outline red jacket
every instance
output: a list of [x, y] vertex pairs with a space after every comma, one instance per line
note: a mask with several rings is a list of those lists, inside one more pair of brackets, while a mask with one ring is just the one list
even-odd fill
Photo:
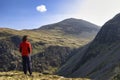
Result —
[[26, 41], [24, 41], [20, 43], [19, 50], [22, 54], [22, 56], [27, 56], [32, 52], [32, 48], [30, 42]]

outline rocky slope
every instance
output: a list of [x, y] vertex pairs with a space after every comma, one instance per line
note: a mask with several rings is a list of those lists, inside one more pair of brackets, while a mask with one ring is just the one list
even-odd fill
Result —
[[50, 73], [53, 72], [55, 72], [57, 67], [59, 67], [65, 63], [68, 59], [69, 57], [72, 53], [72, 49], [68, 47], [53, 46], [49, 46], [49, 47], [45, 49], [45, 52], [39, 53], [32, 56], [33, 62], [31, 63], [35, 63], [33, 65], [33, 67], [35, 71], [44, 72], [45, 71], [46, 73], [46, 71]]
[[91, 79], [98, 80], [119, 80], [120, 68], [120, 48], [120, 29], [120, 14], [117, 14], [115, 17], [104, 24], [99, 32], [95, 38], [92, 42], [85, 46], [80, 50], [78, 50], [77, 54], [72, 57], [66, 64], [62, 66], [60, 70], [58, 72], [59, 75], [62, 75], [68, 77], [90, 77]]

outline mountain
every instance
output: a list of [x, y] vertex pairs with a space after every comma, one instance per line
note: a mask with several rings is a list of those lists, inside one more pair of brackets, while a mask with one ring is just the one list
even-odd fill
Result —
[[[0, 28], [0, 63], [1, 63], [0, 67], [0, 71], [18, 70], [20, 70], [22, 69], [21, 56], [19, 52], [18, 53], [19, 44], [21, 41], [23, 35], [28, 35], [29, 37], [29, 41], [31, 42], [33, 50], [32, 57], [33, 67], [33, 71], [44, 72], [49, 72], [51, 73], [55, 71], [62, 65], [73, 55], [76, 50], [76, 48], [80, 47], [91, 41], [96, 34], [93, 34], [91, 33], [93, 29], [93, 31], [98, 32], [98, 30], [99, 28], [95, 30], [92, 26], [90, 32], [87, 32], [93, 36], [91, 37], [93, 38], [84, 38], [79, 36], [80, 34], [81, 33], [77, 34], [68, 33], [63, 30], [59, 29], [43, 29], [45, 26], [38, 29], [28, 30], [16, 30], [5, 28]], [[64, 22], [69, 25], [70, 23], [67, 23], [66, 20], [65, 21], [61, 22], [59, 22], [59, 25], [63, 25], [61, 24]], [[71, 30], [74, 29], [74, 30], [78, 30], [77, 27], [73, 27], [75, 26], [73, 25]], [[87, 27], [86, 25], [85, 31], [86, 30], [85, 34], [87, 31]], [[72, 19], [68, 19], [67, 19], [68, 22]], [[85, 32], [81, 30], [82, 34], [83, 33]], [[53, 26], [54, 28], [57, 27], [57, 26], [54, 27], [54, 24]], [[75, 23], [76, 26], [78, 23]], [[73, 18], [72, 21], [74, 21]], [[61, 26], [60, 26], [60, 27], [64, 28]], [[89, 29], [90, 27], [90, 26], [88, 27]], [[50, 25], [49, 27], [51, 28]], [[97, 25], [96, 28], [98, 27]], [[88, 24], [87, 22], [86, 24]]]
[[103, 25], [101, 29], [98, 33], [94, 40], [90, 43], [86, 45], [80, 49], [79, 49], [77, 53], [68, 60], [65, 65], [64, 65], [59, 69], [58, 74], [63, 76], [70, 77], [88, 77], [94, 80], [120, 80], [120, 47], [120, 14], [117, 14], [117, 15]]
[[64, 34], [62, 35], [66, 35], [69, 34], [70, 36], [70, 34], [75, 36], [83, 38], [88, 38], [86, 39], [91, 38], [93, 39], [94, 35], [96, 35], [100, 28], [100, 27], [87, 21], [81, 19], [69, 18], [70, 19], [66, 19], [60, 22], [48, 25], [43, 26], [38, 29], [43, 30], [55, 30], [60, 32]]

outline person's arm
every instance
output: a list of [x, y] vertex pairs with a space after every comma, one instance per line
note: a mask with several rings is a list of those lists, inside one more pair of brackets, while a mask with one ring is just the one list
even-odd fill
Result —
[[29, 42], [28, 51], [30, 53], [32, 53], [32, 48], [30, 43]]

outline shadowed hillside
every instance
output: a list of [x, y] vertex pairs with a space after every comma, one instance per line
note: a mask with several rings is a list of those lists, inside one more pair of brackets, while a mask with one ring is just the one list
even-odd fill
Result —
[[115, 17], [104, 24], [99, 32], [93, 41], [89, 44], [83, 47], [83, 49], [79, 50], [78, 51], [76, 55], [75, 55], [64, 65], [62, 67], [58, 72], [58, 74], [69, 77], [84, 77], [88, 76], [92, 79], [99, 80], [119, 80], [120, 70], [120, 41], [120, 14], [117, 14]]

